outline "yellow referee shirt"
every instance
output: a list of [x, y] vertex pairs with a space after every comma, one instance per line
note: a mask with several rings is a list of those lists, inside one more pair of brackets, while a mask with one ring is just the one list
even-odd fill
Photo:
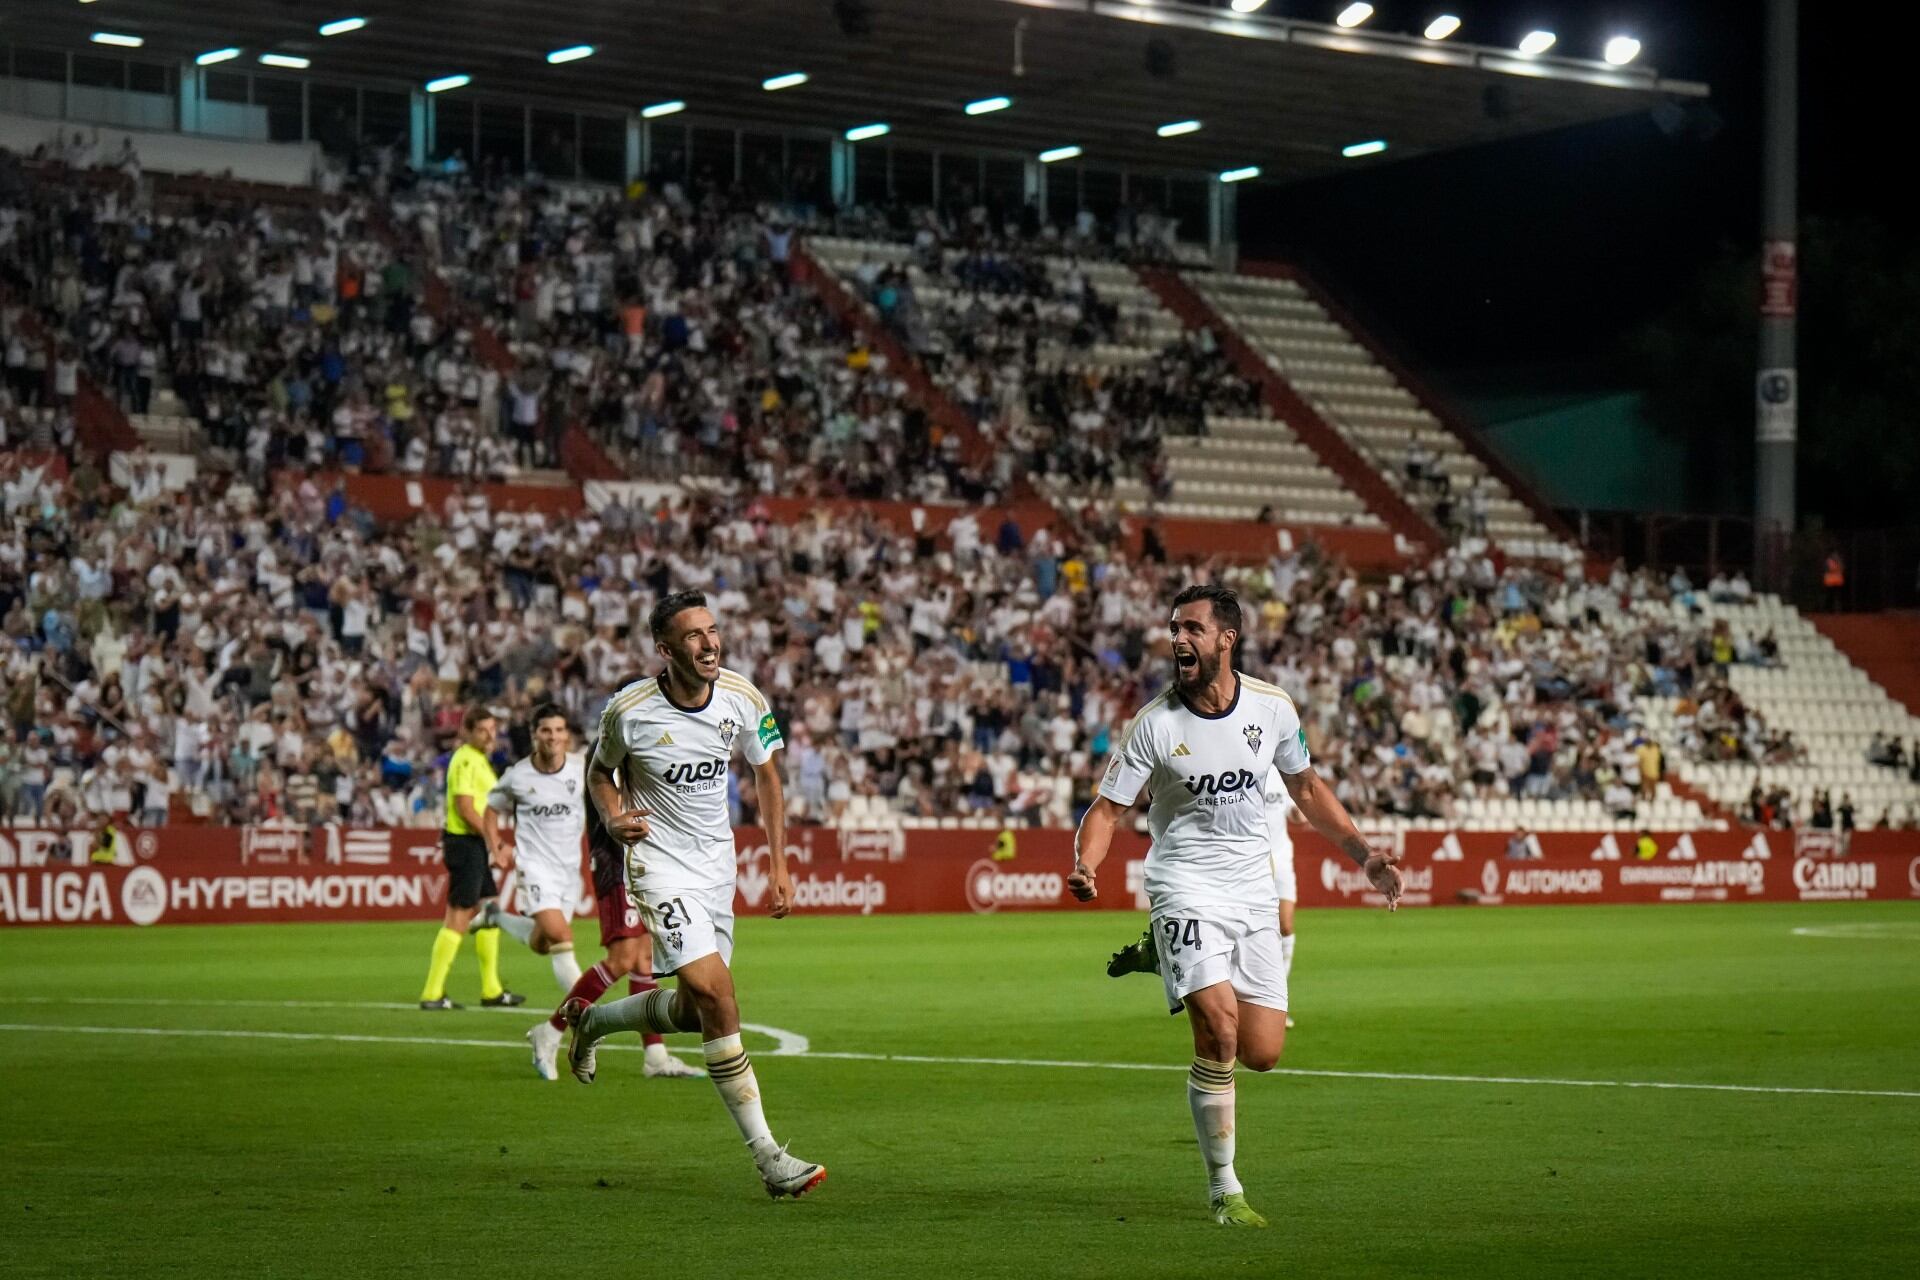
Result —
[[462, 744], [452, 756], [447, 773], [445, 830], [453, 834], [479, 835], [479, 830], [463, 818], [458, 811], [457, 797], [464, 795], [472, 797], [476, 813], [485, 805], [487, 796], [497, 783], [497, 777], [486, 754], [467, 744]]

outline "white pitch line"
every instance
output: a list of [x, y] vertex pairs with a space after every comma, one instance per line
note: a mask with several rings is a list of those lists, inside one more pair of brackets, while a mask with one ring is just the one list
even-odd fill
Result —
[[[1278, 1068], [1267, 1074], [1288, 1076], [1378, 1081], [1695, 1091], [1760, 1094], [1920, 1099], [1920, 1091], [1664, 1082]], [[195, 1029], [20, 1023], [0, 1023], [0, 1032], [68, 1033], [188, 1038], [202, 1037], [349, 1043], [383, 1043], [459, 1047], [508, 1048], [525, 1051], [521, 1042], [476, 1039], [234, 1029]], [[818, 1059], [932, 1065], [1027, 1067], [1133, 1071], [1187, 1071], [1182, 1064], [918, 1055], [809, 1050], [783, 1055]], [[601, 1048], [637, 1051], [639, 1045], [601, 1042]]]
[[[216, 1007], [314, 1009], [356, 1009], [417, 1011], [418, 1003], [400, 1002], [241, 999], [204, 999], [96, 996], [64, 997], [0, 996], [0, 1004], [53, 1005], [96, 1005], [150, 1007]], [[776, 1041], [771, 1056], [797, 1056], [810, 1052], [810, 1040], [802, 1034], [763, 1024], [741, 1022], [741, 1029], [762, 1034]], [[517, 1013], [528, 1016], [527, 1006], [503, 1007], [481, 1007], [473, 1011], [490, 1014]], [[473, 1044], [498, 1044], [494, 1041], [469, 1041]], [[441, 1043], [427, 1038], [418, 1043]]]

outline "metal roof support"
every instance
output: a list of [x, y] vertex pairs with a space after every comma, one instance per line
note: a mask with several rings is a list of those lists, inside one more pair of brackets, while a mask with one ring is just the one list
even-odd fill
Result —
[[436, 120], [433, 99], [420, 88], [414, 88], [410, 93], [409, 128], [408, 136], [410, 165], [417, 170], [424, 170], [435, 147]]
[[835, 138], [830, 141], [830, 180], [831, 194], [834, 204], [844, 208], [855, 203], [855, 147], [843, 138]]
[[202, 125], [202, 105], [205, 100], [205, 70], [192, 62], [179, 63], [177, 77], [177, 124], [182, 133], [198, 133]]
[[646, 155], [647, 123], [636, 111], [629, 111], [625, 118], [625, 143], [624, 172], [626, 184], [630, 184], [643, 179], [646, 171]]
[[1222, 182], [1215, 177], [1208, 181], [1208, 245], [1210, 256], [1216, 268], [1225, 271], [1235, 270], [1237, 266], [1237, 184]]

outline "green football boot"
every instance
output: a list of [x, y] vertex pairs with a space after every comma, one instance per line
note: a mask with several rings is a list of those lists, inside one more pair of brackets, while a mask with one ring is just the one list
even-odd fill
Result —
[[1128, 944], [1112, 955], [1107, 968], [1107, 975], [1115, 978], [1131, 973], [1158, 973], [1157, 952], [1153, 935], [1150, 928], [1137, 940]]
[[1221, 1225], [1240, 1227], [1265, 1228], [1269, 1225], [1266, 1218], [1251, 1208], [1242, 1193], [1233, 1193], [1212, 1199], [1211, 1210], [1214, 1221]]

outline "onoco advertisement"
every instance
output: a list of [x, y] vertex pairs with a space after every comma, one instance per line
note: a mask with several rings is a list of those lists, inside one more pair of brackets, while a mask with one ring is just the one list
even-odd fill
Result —
[[[172, 827], [124, 832], [110, 864], [91, 864], [89, 833], [0, 828], [0, 927], [90, 924], [137, 925], [309, 921], [432, 920], [444, 911], [446, 881], [437, 832], [426, 830]], [[1613, 833], [1543, 833], [1529, 838], [1526, 858], [1507, 858], [1508, 838], [1498, 832], [1428, 832], [1378, 840], [1402, 855], [1406, 907], [1778, 901], [1920, 900], [1920, 832], [1856, 832], [1847, 844], [1774, 832], [1657, 834], [1658, 857], [1643, 862]], [[786, 845], [797, 914], [976, 913], [1081, 909], [1067, 891], [1072, 831], [840, 831], [796, 827]], [[1351, 862], [1312, 832], [1296, 832], [1296, 876], [1301, 908], [1379, 907], [1382, 897]], [[1145, 910], [1145, 840], [1122, 832], [1100, 873], [1098, 909]], [[765, 833], [744, 828], [736, 833], [736, 911], [762, 915], [770, 903], [771, 879]], [[581, 914], [592, 907], [583, 882]]]

